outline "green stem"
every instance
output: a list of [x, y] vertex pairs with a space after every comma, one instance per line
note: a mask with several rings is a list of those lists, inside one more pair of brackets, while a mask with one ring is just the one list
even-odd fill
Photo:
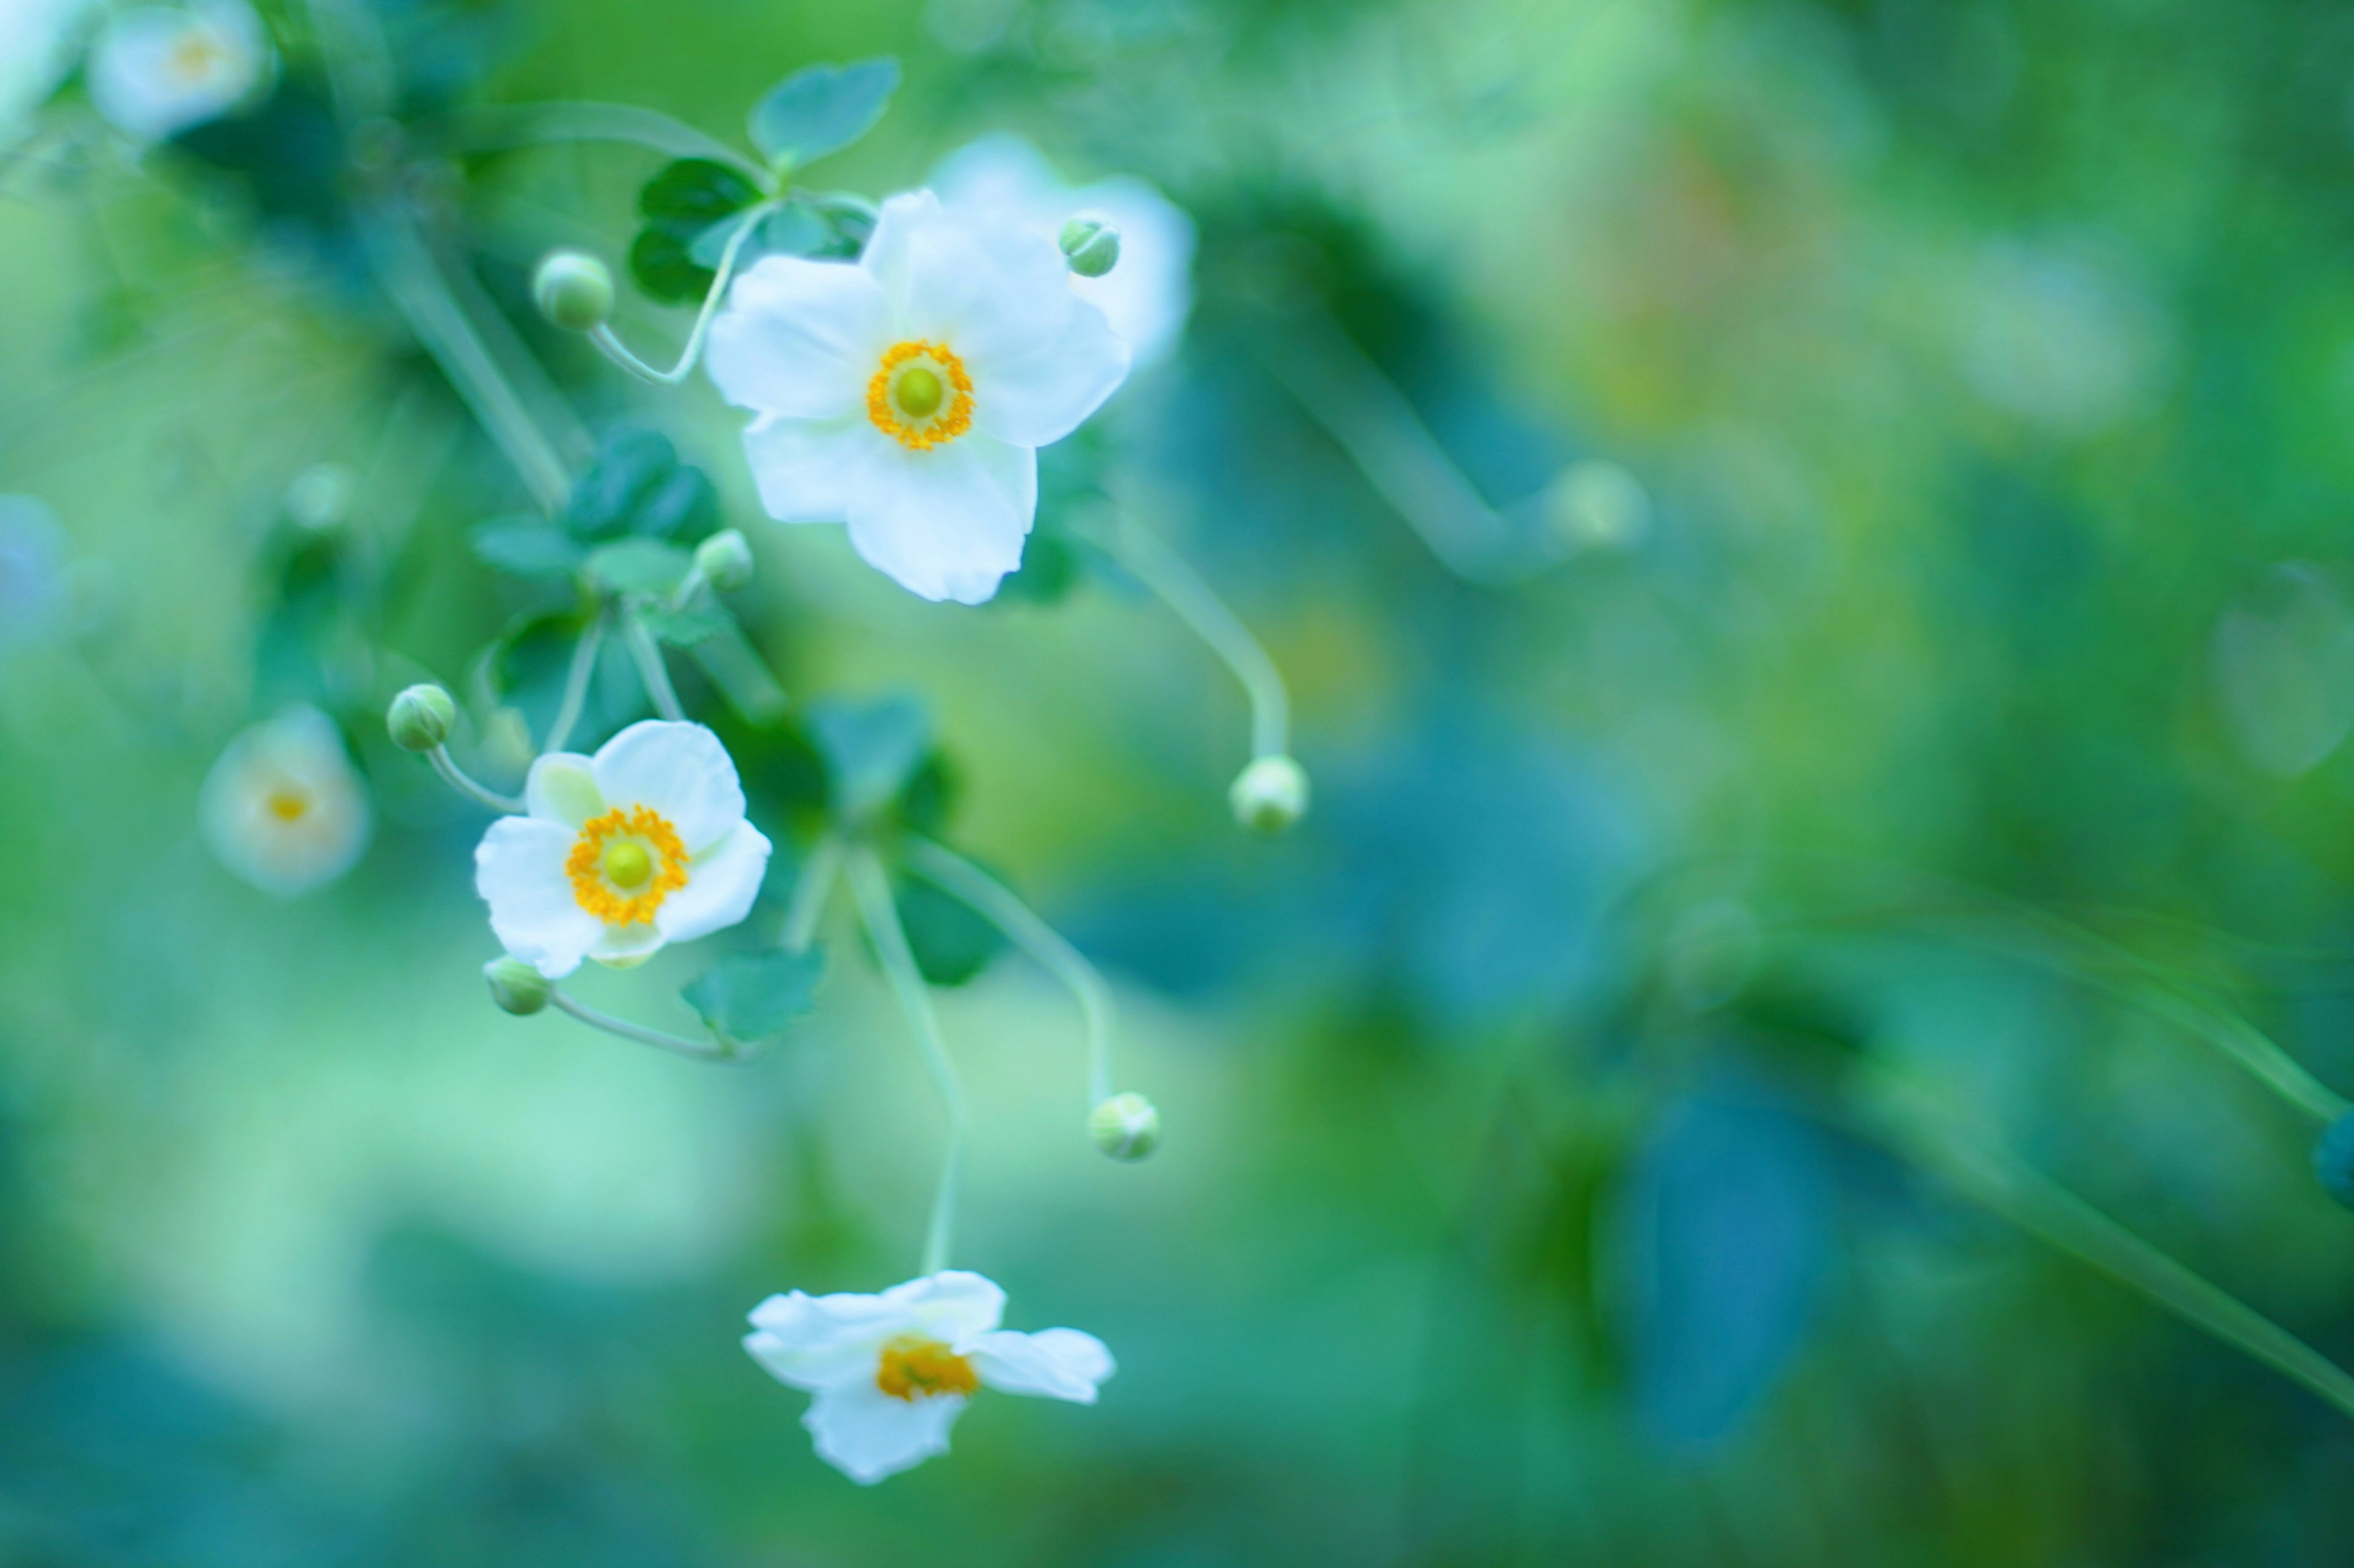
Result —
[[669, 371], [656, 371], [623, 344], [608, 323], [595, 326], [588, 334], [589, 340], [613, 363], [646, 381], [658, 386], [677, 386], [686, 378], [698, 360], [710, 326], [733, 276], [735, 265], [742, 247], [776, 203], [770, 200], [748, 208], [727, 241], [687, 342], [675, 366]]
[[590, 622], [576, 643], [561, 702], [542, 749], [547, 754], [563, 750], [579, 719], [605, 634], [605, 615], [600, 611]]
[[968, 1116], [960, 1085], [942, 1039], [929, 994], [901, 925], [885, 867], [872, 850], [862, 846], [847, 853], [845, 871], [874, 948], [900, 1006], [908, 1020], [949, 1118], [949, 1134], [925, 1245], [921, 1273], [929, 1276], [948, 1266]]
[[523, 815], [528, 809], [521, 800], [502, 795], [482, 785], [465, 773], [443, 746], [436, 746], [426, 753], [428, 759], [441, 778], [458, 793], [502, 814]]
[[660, 648], [642, 620], [633, 611], [624, 614], [624, 640], [638, 668], [646, 694], [662, 718], [675, 722], [687, 718], [668, 674]]
[[1252, 709], [1253, 758], [1287, 754], [1288, 747], [1289, 700], [1281, 674], [1264, 648], [1200, 577], [1167, 546], [1142, 526], [1123, 516], [1108, 526], [1089, 530], [1087, 534], [1154, 593], [1212, 649], [1245, 688]]
[[968, 860], [925, 838], [910, 834], [906, 841], [908, 867], [960, 899], [986, 918], [1072, 991], [1084, 1015], [1087, 1031], [1090, 1109], [1113, 1093], [1114, 1002], [1110, 990], [1099, 972], [1067, 941], [1014, 894]]
[[550, 1003], [579, 1022], [624, 1039], [703, 1060], [733, 1060], [737, 1054], [731, 1044], [717, 1040], [695, 1041], [629, 1022], [581, 1002], [557, 988], [550, 988]]
[[766, 189], [772, 174], [732, 147], [670, 116], [637, 106], [592, 102], [555, 102], [488, 108], [470, 114], [461, 124], [458, 138], [464, 146], [485, 149], [578, 141], [604, 141], [643, 145], [674, 158], [703, 158], [728, 164]]
[[787, 953], [804, 953], [811, 944], [828, 896], [842, 869], [844, 849], [842, 840], [831, 832], [819, 838], [800, 873], [783, 924], [779, 945]]

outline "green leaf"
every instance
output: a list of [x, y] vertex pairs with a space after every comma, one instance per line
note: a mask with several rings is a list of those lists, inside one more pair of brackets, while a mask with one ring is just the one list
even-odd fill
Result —
[[576, 485], [561, 518], [567, 531], [578, 539], [593, 542], [614, 538], [631, 531], [641, 507], [680, 465], [671, 442], [658, 431], [626, 426], [608, 437], [592, 463]]
[[826, 257], [854, 256], [861, 246], [843, 234], [815, 208], [802, 202], [790, 202], [758, 216], [741, 215], [724, 219], [704, 229], [688, 247], [689, 257], [696, 266], [716, 271], [729, 241], [747, 223], [758, 223], [758, 228], [739, 249], [737, 264], [740, 270], [762, 255], [777, 254], [799, 257]]
[[642, 620], [654, 636], [666, 643], [684, 648], [692, 647], [733, 627], [732, 618], [723, 609], [698, 607], [678, 609], [653, 608], [639, 611]]
[[891, 802], [910, 782], [931, 754], [933, 744], [928, 719], [921, 704], [909, 697], [895, 697], [870, 704], [822, 703], [811, 707], [807, 719], [811, 736], [828, 768], [831, 804], [844, 818], [868, 817]]
[[682, 464], [642, 493], [629, 523], [630, 529], [642, 535], [693, 545], [716, 531], [720, 521], [719, 501], [715, 486], [701, 470]]
[[886, 57], [842, 67], [814, 66], [795, 74], [769, 91], [754, 109], [748, 125], [751, 141], [772, 164], [798, 166], [845, 147], [859, 140], [879, 121], [901, 77], [896, 60]]
[[956, 897], [924, 881], [909, 877], [897, 883], [894, 898], [912, 951], [926, 981], [938, 986], [959, 986], [978, 976], [1006, 945], [1002, 932]]
[[815, 947], [799, 954], [770, 950], [737, 954], [722, 959], [684, 988], [681, 994], [716, 1033], [731, 1041], [751, 1043], [777, 1035], [811, 1009], [814, 991], [826, 968], [822, 948]]
[[652, 539], [631, 538], [596, 548], [587, 558], [586, 568], [591, 578], [609, 592], [658, 597], [669, 594], [684, 580], [692, 565], [692, 555], [684, 549]]
[[664, 166], [642, 188], [638, 207], [651, 225], [679, 231], [689, 237], [757, 202], [762, 194], [758, 187], [737, 170], [713, 160], [683, 159]]
[[560, 530], [536, 519], [504, 518], [481, 524], [471, 536], [475, 555], [488, 565], [513, 576], [529, 578], [564, 578], [577, 574], [586, 557], [582, 547]]
[[641, 231], [631, 245], [628, 260], [630, 272], [642, 293], [661, 303], [685, 303], [700, 302], [706, 296], [716, 277], [712, 270], [698, 265], [690, 257], [689, 239], [667, 228], [651, 227]]

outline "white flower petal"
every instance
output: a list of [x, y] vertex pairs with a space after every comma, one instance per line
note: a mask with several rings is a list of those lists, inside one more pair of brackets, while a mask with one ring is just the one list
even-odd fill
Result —
[[882, 1299], [907, 1317], [915, 1326], [959, 1349], [969, 1338], [995, 1329], [1002, 1319], [1005, 1298], [1002, 1289], [983, 1276], [966, 1270], [947, 1270], [904, 1283], [886, 1291]]
[[537, 819], [556, 822], [578, 831], [591, 818], [601, 814], [608, 809], [595, 779], [590, 758], [573, 753], [549, 753], [537, 758], [531, 766], [525, 789], [525, 801], [530, 815]]
[[978, 350], [970, 368], [975, 385], [974, 429], [1011, 443], [1034, 448], [1049, 445], [1067, 436], [1120, 387], [1129, 369], [1130, 351], [1095, 306], [1072, 295], [1069, 309], [1051, 323], [1041, 322], [1031, 336]]
[[602, 934], [588, 955], [602, 966], [618, 969], [632, 969], [644, 962], [665, 945], [666, 937], [656, 923], [633, 923], [627, 925], [604, 924]]
[[598, 788], [611, 808], [624, 810], [642, 804], [670, 821], [691, 855], [698, 854], [744, 821], [747, 806], [736, 769], [718, 737], [702, 725], [649, 719], [629, 726], [601, 747], [591, 762]]
[[938, 199], [928, 189], [890, 196], [879, 207], [877, 225], [862, 255], [861, 267], [880, 284], [890, 305], [895, 329], [906, 328], [910, 302], [909, 244], [913, 235], [939, 219], [941, 209]]
[[858, 1374], [872, 1379], [879, 1368], [880, 1346], [908, 1326], [905, 1309], [882, 1296], [847, 1293], [813, 1297], [798, 1291], [769, 1297], [748, 1314], [755, 1331], [745, 1338], [745, 1347], [774, 1377], [792, 1386], [811, 1390]]
[[476, 851], [476, 888], [490, 906], [492, 926], [505, 949], [551, 979], [560, 979], [575, 970], [605, 935], [605, 925], [578, 906], [565, 863], [578, 835], [569, 827], [535, 818], [509, 816], [492, 823]]
[[824, 1386], [816, 1391], [802, 1423], [813, 1436], [818, 1455], [860, 1484], [871, 1485], [948, 1450], [949, 1431], [967, 1402], [962, 1396], [951, 1394], [903, 1400], [884, 1393], [871, 1376]]
[[0, 145], [13, 140], [25, 116], [54, 90], [69, 64], [65, 46], [75, 25], [95, 0], [9, 0], [0, 5]]
[[138, 141], [156, 141], [224, 114], [250, 95], [270, 71], [271, 58], [267, 37], [251, 9], [240, 0], [200, 0], [185, 6], [140, 6], [119, 12], [91, 51], [87, 79], [92, 103], [111, 124]]
[[976, 604], [991, 598], [1002, 576], [1017, 568], [1036, 506], [1035, 457], [1032, 451], [973, 433], [926, 451], [897, 450], [877, 461], [847, 517], [852, 543], [861, 556], [910, 590], [928, 599]]
[[892, 340], [890, 306], [874, 274], [860, 265], [771, 256], [758, 262], [732, 283], [726, 305], [711, 327], [705, 355], [713, 381], [730, 403], [770, 413], [807, 418], [832, 418], [862, 407], [868, 385]]
[[771, 853], [770, 841], [746, 821], [693, 858], [686, 885], [669, 894], [656, 913], [653, 924], [669, 941], [692, 941], [742, 921], [758, 897]]
[[1076, 1330], [1058, 1328], [1030, 1334], [1001, 1330], [981, 1334], [961, 1352], [970, 1359], [984, 1385], [1005, 1392], [1059, 1399], [1089, 1405], [1096, 1402], [1097, 1385], [1111, 1376], [1117, 1367], [1108, 1349], [1093, 1336]]
[[763, 416], [748, 428], [744, 437], [748, 458], [764, 508], [772, 518], [784, 523], [841, 523], [847, 517], [854, 497], [867, 484], [870, 469], [896, 443], [876, 428], [863, 408], [856, 413], [831, 421], [804, 420], [778, 416]]

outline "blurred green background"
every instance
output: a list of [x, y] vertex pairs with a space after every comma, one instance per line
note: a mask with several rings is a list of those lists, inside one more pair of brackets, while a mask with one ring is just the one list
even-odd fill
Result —
[[[953, 831], [1115, 976], [1127, 1024], [1122, 1079], [1161, 1104], [1164, 1150], [1127, 1168], [1087, 1147], [1076, 1011], [1015, 956], [943, 998], [979, 1116], [959, 1256], [1008, 1287], [1013, 1327], [1084, 1326], [1122, 1362], [1098, 1409], [984, 1398], [945, 1457], [869, 1491], [828, 1470], [736, 1336], [771, 1290], [877, 1289], [912, 1272], [943, 1122], [905, 1031], [845, 920], [819, 1012], [762, 1064], [715, 1069], [485, 1005], [469, 853], [482, 824], [374, 725], [386, 694], [428, 674], [452, 683], [523, 602], [465, 544], [526, 498], [338, 238], [334, 157], [273, 120], [234, 158], [177, 145], [13, 165], [0, 204], [0, 493], [39, 496], [63, 523], [59, 570], [0, 613], [0, 1560], [28, 1564], [2328, 1564], [2354, 1542], [2354, 1426], [2317, 1399], [1964, 1202], [1850, 1113], [1876, 1075], [1903, 1074], [1943, 1108], [2338, 1359], [2354, 1358], [2354, 1230], [2308, 1173], [2314, 1132], [2151, 1004], [2190, 991], [2229, 1006], [2350, 1087], [2354, 630], [2345, 535], [2354, 461], [2354, 15], [2334, 5], [2187, 0], [932, 0], [921, 5], [376, 0], [411, 78], [416, 191], [590, 429], [652, 422], [711, 474], [761, 557], [745, 618], [795, 699], [920, 694], [961, 780]], [[433, 135], [459, 106], [581, 98], [652, 106], [733, 142], [748, 104], [793, 68], [883, 53], [907, 69], [894, 112], [827, 177], [881, 196], [987, 131], [1026, 134], [1073, 180], [1140, 174], [1200, 226], [1185, 345], [1049, 464], [1038, 551], [1076, 574], [973, 610], [924, 604], [854, 560], [840, 533], [761, 519], [727, 410], [705, 382], [661, 400], [527, 318], [527, 269], [553, 243], [622, 254], [654, 154], [580, 145], [441, 160]], [[1339, 336], [1496, 508], [1538, 497], [1566, 463], [1617, 464], [1642, 492], [1560, 563], [1499, 586], [1450, 573], [1299, 392]], [[298, 696], [346, 724], [377, 808], [374, 844], [350, 876], [290, 903], [231, 879], [196, 835], [196, 786], [233, 733]], [[1240, 694], [1163, 609], [1059, 530], [1097, 485], [1153, 523], [1224, 592], [1290, 677], [1316, 810], [1279, 842], [1237, 833], [1222, 794], [1243, 753]], [[692, 953], [580, 989], [677, 1027]], [[290, 517], [289, 485], [323, 462], [361, 482], [331, 537]], [[302, 16], [274, 10], [291, 90], [317, 79]], [[686, 313], [631, 300], [632, 342], [678, 343]]]

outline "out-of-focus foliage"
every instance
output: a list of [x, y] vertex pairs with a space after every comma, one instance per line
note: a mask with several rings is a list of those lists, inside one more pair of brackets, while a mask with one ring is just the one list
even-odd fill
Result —
[[[1962, 1126], [2035, 1166], [2341, 1361], [2354, 1359], [2354, 1224], [2310, 1177], [2315, 1127], [2264, 1095], [2167, 1011], [2168, 987], [2228, 1004], [2354, 1088], [2354, 20], [2328, 6], [2220, 0], [372, 0], [397, 61], [404, 152], [471, 303], [551, 368], [525, 388], [592, 478], [552, 526], [371, 285], [355, 166], [300, 50], [253, 113], [135, 157], [101, 144], [9, 164], [0, 205], [0, 1560], [37, 1565], [2341, 1563], [2354, 1536], [2354, 1425], [2302, 1390], [1927, 1181], [1854, 1114], [1853, 1089], [1886, 1073], [1924, 1087]], [[844, 790], [923, 831], [954, 830], [1108, 967], [1130, 1017], [1128, 1072], [1161, 1107], [1164, 1145], [1115, 1167], [1087, 1147], [1068, 1000], [912, 882], [901, 909], [973, 1083], [964, 1254], [1009, 1287], [1020, 1327], [1082, 1324], [1121, 1362], [1101, 1406], [977, 1404], [950, 1458], [875, 1492], [814, 1459], [779, 1390], [737, 1348], [743, 1311], [771, 1290], [872, 1289], [904, 1277], [942, 1127], [865, 952], [831, 927], [814, 1012], [769, 1057], [730, 1069], [504, 1016], [481, 995], [493, 947], [467, 878], [480, 817], [395, 750], [372, 718], [393, 690], [433, 677], [537, 735], [559, 704], [585, 573], [675, 579], [720, 526], [753, 538], [760, 569], [725, 625], [664, 630], [781, 847], [757, 923], [781, 918], [790, 850]], [[855, 561], [837, 532], [768, 524], [743, 470], [737, 417], [700, 382], [659, 403], [527, 304], [529, 267], [657, 238], [620, 324], [635, 342], [677, 343], [704, 235], [741, 205], [641, 204], [666, 160], [642, 148], [485, 146], [466, 115], [482, 105], [599, 100], [740, 138], [745, 114], [787, 72], [894, 55], [893, 112], [824, 177], [877, 192], [984, 131], [1018, 131], [1076, 180], [1131, 171], [1159, 184], [1200, 226], [1195, 312], [1177, 358], [1047, 456], [1026, 568], [985, 611], [917, 602]], [[196, 832], [198, 781], [245, 724], [302, 701], [346, 726], [379, 819], [346, 879], [282, 905], [230, 880]], [[1291, 683], [1317, 803], [1293, 835], [1240, 836], [1224, 806], [1239, 700], [1196, 646], [1085, 538], [1108, 496], [1176, 538], [1262, 635]], [[1508, 556], [1567, 557], [1501, 585], [1447, 571], [1312, 404], [1359, 353], [1511, 530]], [[769, 1026], [810, 998], [721, 954], [595, 979], [583, 991], [692, 1019], [678, 996]], [[581, 734], [642, 715], [625, 653], [609, 648]], [[510, 784], [524, 736], [488, 724], [451, 748]], [[779, 670], [789, 711], [745, 685], [748, 635]]]

